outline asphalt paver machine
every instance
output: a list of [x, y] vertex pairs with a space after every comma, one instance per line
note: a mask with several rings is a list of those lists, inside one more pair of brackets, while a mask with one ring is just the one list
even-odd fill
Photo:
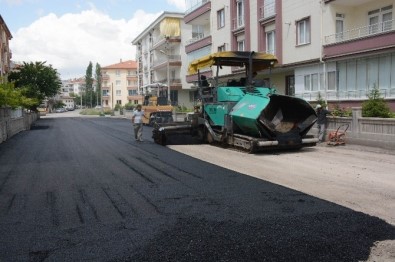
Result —
[[[279, 149], [298, 149], [309, 146], [315, 146], [319, 139], [307, 134], [317, 120], [316, 112], [307, 101], [296, 97], [277, 94], [276, 89], [269, 86], [259, 85], [253, 79], [253, 72], [264, 70], [270, 71], [277, 62], [276, 57], [270, 54], [255, 52], [232, 52], [228, 51], [211, 54], [191, 62], [189, 66], [189, 74], [197, 74], [200, 80], [200, 69], [216, 66], [216, 75], [213, 79], [215, 83], [210, 86], [203, 86], [199, 80], [199, 102], [195, 107], [195, 111], [186, 122], [160, 123], [154, 124], [153, 139], [158, 144], [165, 145], [170, 137], [174, 140], [181, 135], [189, 135], [197, 139], [201, 142], [242, 149], [249, 152]], [[243, 69], [246, 75], [238, 80], [229, 80], [225, 83], [219, 85], [219, 70], [227, 66]]]

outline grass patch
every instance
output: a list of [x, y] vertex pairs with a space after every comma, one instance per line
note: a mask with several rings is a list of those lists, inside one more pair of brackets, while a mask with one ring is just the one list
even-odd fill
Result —
[[102, 112], [102, 110], [100, 109], [85, 109], [80, 112], [81, 115], [111, 115], [113, 111], [106, 109]]

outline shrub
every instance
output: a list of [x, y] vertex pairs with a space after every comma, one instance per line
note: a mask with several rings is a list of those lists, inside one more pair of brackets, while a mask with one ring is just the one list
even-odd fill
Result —
[[365, 117], [372, 117], [389, 118], [391, 117], [391, 113], [389, 108], [385, 101], [384, 102], [384, 98], [380, 97], [380, 93], [379, 89], [375, 86], [374, 87], [368, 96], [369, 99], [362, 104], [362, 116]]
[[122, 109], [122, 105], [120, 104], [116, 104], [114, 108], [115, 111], [121, 110]]
[[337, 104], [333, 110], [331, 110], [331, 112], [333, 116], [344, 117], [348, 117], [352, 116], [352, 110], [349, 108], [340, 108]]
[[124, 108], [127, 110], [133, 110], [135, 106], [133, 103], [128, 103], [126, 104], [125, 104]]

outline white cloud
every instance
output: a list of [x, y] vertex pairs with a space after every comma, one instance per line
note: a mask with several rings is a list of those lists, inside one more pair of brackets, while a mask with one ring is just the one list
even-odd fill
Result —
[[185, 0], [167, 0], [168, 4], [176, 6], [176, 7], [182, 11], [185, 11], [186, 9], [186, 7]]
[[124, 19], [118, 20], [113, 20], [109, 16], [98, 11], [93, 9], [76, 14], [66, 14], [59, 17], [54, 14], [49, 14], [37, 20], [29, 26], [18, 30], [10, 42], [13, 55], [13, 61], [20, 62], [24, 61], [28, 62], [43, 61], [47, 61], [46, 65], [52, 65], [61, 75], [62, 79], [84, 76], [90, 60], [94, 66], [98, 63], [102, 66], [118, 63], [120, 59], [125, 60], [135, 59], [135, 48], [130, 42], [155, 19], [160, 14], [150, 14], [140, 10], [135, 12], [132, 18], [128, 21]]

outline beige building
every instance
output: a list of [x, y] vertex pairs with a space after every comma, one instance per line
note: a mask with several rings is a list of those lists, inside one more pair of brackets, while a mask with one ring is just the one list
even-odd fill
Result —
[[[223, 50], [230, 51], [256, 51], [274, 54], [280, 62], [270, 73], [268, 70], [259, 72], [259, 77], [270, 81], [271, 85], [275, 86], [279, 93], [301, 97], [309, 101], [316, 101], [320, 96], [333, 105], [344, 107], [358, 106], [367, 99], [367, 95], [375, 87], [379, 88], [382, 96], [387, 100], [391, 108], [395, 111], [395, 39], [394, 0], [305, 0], [301, 1], [289, 0], [187, 0], [187, 10], [184, 17], [185, 24], [192, 26], [192, 32], [182, 32], [182, 38], [186, 39], [185, 52], [187, 62], [206, 54]], [[189, 75], [185, 77], [190, 85], [194, 85], [197, 75]], [[233, 68], [223, 75], [230, 77], [238, 73], [237, 68]], [[210, 76], [214, 73], [209, 69], [204, 75]]]
[[136, 61], [132, 60], [124, 61], [121, 60], [120, 62], [112, 65], [101, 67], [102, 81], [102, 103], [103, 107], [113, 109], [117, 103], [123, 106], [128, 103], [141, 104], [143, 100], [143, 96], [139, 94], [138, 85], [138, 80], [137, 65]]
[[148, 84], [159, 83], [167, 85], [169, 94], [168, 98], [172, 105], [187, 106], [191, 106], [189, 92], [185, 87], [187, 86], [185, 75], [187, 66], [183, 56], [185, 47], [181, 37], [181, 32], [186, 32], [190, 31], [190, 27], [185, 25], [183, 22], [184, 13], [170, 12], [163, 12], [159, 17], [139, 34], [132, 42], [136, 47], [136, 59], [138, 63], [138, 84], [140, 88]]
[[12, 38], [11, 32], [9, 30], [6, 24], [1, 15], [0, 16], [0, 77], [6, 76], [11, 70], [11, 61], [12, 55], [11, 51], [9, 47], [9, 42]]

